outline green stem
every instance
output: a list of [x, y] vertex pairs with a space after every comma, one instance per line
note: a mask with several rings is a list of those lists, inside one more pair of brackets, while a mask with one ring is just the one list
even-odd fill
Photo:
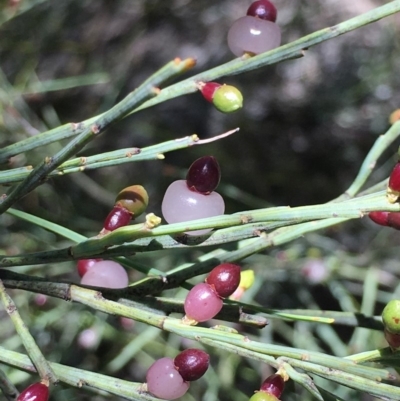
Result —
[[15, 401], [19, 395], [18, 391], [12, 382], [9, 380], [7, 376], [1, 368], [0, 371], [0, 389], [4, 395], [7, 401]]
[[0, 298], [17, 331], [28, 354], [35, 366], [41, 378], [47, 382], [50, 382], [54, 384], [58, 382], [58, 379], [54, 372], [46, 360], [19, 314], [19, 313], [13, 301], [6, 291], [2, 281], [0, 279]]

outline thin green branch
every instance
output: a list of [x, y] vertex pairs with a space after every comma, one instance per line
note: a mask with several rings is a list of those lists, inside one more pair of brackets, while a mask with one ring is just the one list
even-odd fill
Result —
[[[144, 388], [143, 383], [139, 383], [123, 380], [100, 374], [55, 363], [49, 363], [62, 382], [81, 389], [86, 387], [103, 391], [110, 393], [128, 400], [137, 401], [159, 401], [159, 399], [153, 397], [148, 393], [143, 391]], [[16, 367], [29, 372], [36, 372], [35, 367], [27, 356], [13, 351], [8, 350], [0, 346], [0, 361], [11, 366]]]
[[193, 59], [183, 60], [176, 59], [165, 66], [144, 82], [141, 86], [131, 93], [124, 99], [112, 108], [99, 117], [92, 125], [85, 127], [79, 135], [68, 143], [65, 147], [52, 157], [48, 157], [36, 167], [31, 172], [26, 178], [6, 195], [0, 198], [0, 213], [4, 212], [18, 200], [43, 183], [47, 176], [64, 162], [75, 154], [112, 124], [120, 119], [146, 100], [158, 94], [158, 86], [175, 75], [177, 71], [181, 71], [193, 66]]
[[5, 397], [7, 401], [15, 401], [19, 395], [18, 391], [14, 385], [8, 378], [7, 376], [1, 368], [0, 371], [0, 389]]
[[[198, 145], [206, 144], [226, 137], [238, 131], [239, 127], [224, 133], [208, 139], [202, 140], [195, 134], [144, 148], [128, 148], [104, 153], [97, 155], [86, 157], [83, 156], [69, 160], [63, 163], [48, 175], [48, 177], [59, 177], [68, 174], [106, 167], [114, 166], [122, 164], [146, 160], [162, 160], [165, 153]], [[0, 184], [6, 185], [22, 181], [32, 172], [32, 166], [27, 166], [0, 172]]]
[[6, 291], [2, 281], [0, 279], [0, 299], [4, 306], [6, 311], [10, 317], [18, 334], [19, 335], [26, 350], [30, 358], [34, 364], [39, 374], [42, 379], [53, 384], [57, 383], [58, 379], [54, 372], [46, 360], [36, 343], [33, 337], [24, 323], [13, 301]]
[[[224, 76], [237, 74], [263, 67], [289, 59], [297, 58], [302, 56], [304, 49], [308, 49], [313, 46], [369, 24], [396, 13], [400, 11], [400, 0], [396, 0], [384, 5], [376, 8], [368, 12], [333, 26], [318, 31], [278, 48], [251, 58], [243, 58], [236, 59], [222, 65], [196, 75], [192, 77], [163, 89], [157, 98], [146, 102], [131, 112], [136, 112], [140, 110], [179, 96], [195, 92], [198, 90], [197, 83], [200, 81], [210, 81], [218, 79]], [[102, 114], [85, 121], [80, 124], [67, 124], [24, 140], [6, 147], [0, 150], [0, 163], [6, 162], [11, 156], [63, 139], [76, 135], [83, 131], [84, 127], [93, 124]]]

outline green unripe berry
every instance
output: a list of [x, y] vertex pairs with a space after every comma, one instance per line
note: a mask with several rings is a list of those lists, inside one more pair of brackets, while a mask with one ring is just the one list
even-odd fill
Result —
[[132, 214], [133, 218], [137, 217], [145, 211], [148, 205], [149, 200], [147, 192], [143, 186], [138, 185], [134, 185], [124, 188], [117, 196], [115, 205], [126, 209]]
[[400, 334], [400, 300], [392, 300], [384, 307], [382, 314], [382, 318], [385, 329], [392, 333], [396, 334]]
[[275, 396], [272, 394], [262, 391], [258, 391], [248, 400], [251, 401], [279, 401], [279, 399]]
[[243, 104], [243, 97], [241, 93], [238, 89], [233, 86], [224, 84], [216, 90], [213, 96], [212, 101], [215, 107], [220, 111], [224, 113], [230, 113], [242, 108]]

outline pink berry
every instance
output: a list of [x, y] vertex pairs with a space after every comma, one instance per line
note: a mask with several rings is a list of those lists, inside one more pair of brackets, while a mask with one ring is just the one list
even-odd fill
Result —
[[368, 213], [368, 217], [374, 222], [379, 225], [386, 226], [388, 226], [388, 218], [389, 212], [375, 211]]
[[400, 162], [397, 162], [390, 175], [389, 180], [387, 191], [388, 200], [392, 203], [396, 202], [400, 195]]
[[[218, 193], [213, 192], [208, 195], [205, 195], [192, 191], [187, 187], [186, 180], [179, 180], [172, 183], [167, 189], [162, 202], [162, 213], [165, 220], [169, 223], [180, 223], [210, 217], [218, 216], [223, 214], [225, 207], [223, 198]], [[197, 235], [208, 233], [210, 229], [198, 230], [188, 232], [188, 234]]]
[[209, 355], [205, 352], [201, 350], [197, 349], [187, 349], [179, 354], [175, 357], [174, 362], [175, 366], [182, 377], [184, 381], [193, 381], [198, 379], [204, 375], [208, 368], [210, 359]]
[[187, 318], [194, 320], [198, 322], [203, 322], [213, 318], [222, 309], [223, 303], [222, 299], [219, 297], [209, 284], [205, 283], [201, 283], [194, 286], [189, 292], [186, 297], [184, 304], [184, 308]]
[[387, 221], [387, 225], [395, 229], [400, 230], [400, 212], [389, 212], [388, 214]]
[[220, 181], [221, 175], [220, 168], [218, 163], [215, 157], [211, 156], [205, 156], [194, 161], [190, 167], [186, 176], [186, 182], [189, 189], [193, 191], [198, 192], [205, 195], [209, 194], [216, 189]]
[[164, 357], [154, 362], [147, 371], [146, 378], [148, 392], [159, 398], [169, 400], [173, 400], [179, 398], [185, 394], [189, 388], [189, 383], [184, 381], [182, 377], [176, 369], [175, 370], [174, 361], [170, 358]]
[[268, 20], [272, 22], [275, 22], [277, 17], [277, 10], [276, 8], [270, 1], [266, 0], [260, 0], [253, 2], [250, 6], [247, 11], [247, 15], [250, 16], [256, 17], [264, 20]]
[[216, 82], [207, 82], [205, 83], [199, 83], [199, 89], [206, 100], [212, 103], [213, 102], [213, 98], [216, 90], [222, 86], [222, 85]]
[[82, 259], [77, 262], [77, 268], [79, 276], [82, 277], [88, 270], [94, 266], [97, 262], [102, 261], [102, 259]]
[[280, 397], [283, 391], [284, 387], [284, 381], [281, 375], [277, 374], [273, 374], [265, 379], [261, 385], [260, 390], [261, 391], [271, 394], [277, 397], [278, 398]]
[[128, 225], [131, 220], [132, 216], [132, 214], [126, 209], [122, 207], [118, 206], [114, 206], [114, 207], [108, 215], [105, 220], [104, 225], [104, 229], [108, 231], [113, 231], [118, 228], [121, 227]]
[[91, 286], [101, 287], [108, 288], [124, 288], [128, 286], [129, 281], [128, 276], [124, 268], [119, 264], [113, 261], [105, 260], [96, 263], [92, 268], [85, 273], [81, 280], [81, 284]]
[[47, 401], [49, 397], [49, 391], [48, 386], [40, 382], [31, 385], [21, 392], [17, 399], [17, 401]]
[[249, 16], [245, 16], [240, 18], [233, 23], [228, 33], [228, 45], [233, 54], [239, 57], [243, 55], [244, 53], [257, 54], [263, 53], [279, 46], [281, 42], [281, 32], [279, 26], [273, 22]]
[[238, 288], [240, 281], [240, 266], [234, 264], [228, 263], [222, 263], [214, 268], [209, 274], [205, 280], [207, 284], [211, 285], [219, 296], [223, 298], [230, 296]]

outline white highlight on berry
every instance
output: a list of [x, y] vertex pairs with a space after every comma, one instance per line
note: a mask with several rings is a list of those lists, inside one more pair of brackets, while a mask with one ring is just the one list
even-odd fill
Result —
[[108, 288], [124, 288], [128, 286], [129, 281], [127, 273], [123, 267], [119, 264], [113, 261], [105, 260], [96, 263], [84, 274], [81, 280], [81, 284], [92, 286]]

